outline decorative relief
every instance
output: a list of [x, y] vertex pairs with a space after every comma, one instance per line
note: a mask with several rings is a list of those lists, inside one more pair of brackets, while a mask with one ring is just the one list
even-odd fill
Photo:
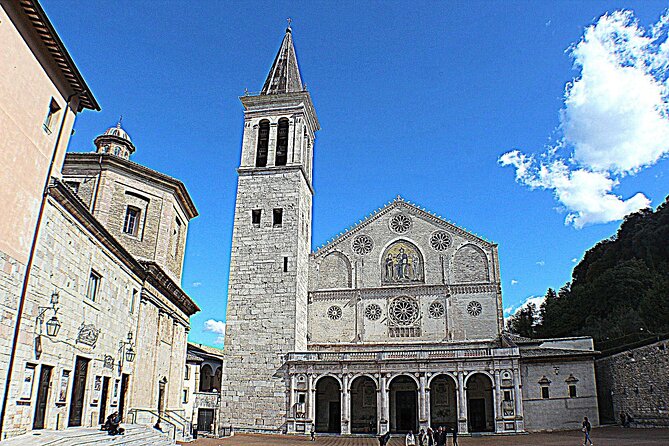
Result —
[[389, 316], [392, 322], [400, 326], [409, 326], [414, 324], [419, 318], [419, 309], [417, 301], [407, 296], [402, 296], [395, 299], [390, 303], [389, 310]]
[[477, 301], [471, 301], [467, 306], [467, 311], [470, 315], [475, 317], [480, 315], [482, 311], [482, 305]]
[[94, 324], [83, 324], [80, 326], [76, 342], [92, 347], [95, 347], [99, 336], [100, 330], [96, 328]]
[[327, 314], [327, 316], [332, 320], [337, 320], [341, 319], [342, 315], [342, 311], [340, 307], [335, 305], [328, 307]]
[[352, 243], [352, 248], [355, 254], [363, 256], [369, 254], [372, 250], [374, 245], [371, 237], [367, 235], [360, 235], [355, 238]]
[[412, 223], [411, 219], [408, 215], [404, 214], [397, 214], [391, 218], [390, 223], [390, 229], [394, 232], [398, 234], [405, 234], [410, 230]]
[[385, 251], [383, 256], [382, 281], [385, 284], [390, 284], [420, 282], [424, 280], [422, 255], [416, 246], [409, 242], [404, 240], [399, 240], [390, 245]]
[[366, 318], [369, 320], [375, 321], [380, 319], [382, 312], [382, 311], [381, 307], [377, 304], [369, 304], [365, 309], [364, 313]]
[[440, 230], [433, 233], [430, 238], [430, 246], [436, 251], [440, 252], [444, 251], [450, 247], [452, 243], [451, 236], [445, 231]]
[[431, 303], [428, 310], [430, 317], [435, 319], [443, 317], [445, 313], [445, 309], [443, 303], [436, 301], [432, 303]]

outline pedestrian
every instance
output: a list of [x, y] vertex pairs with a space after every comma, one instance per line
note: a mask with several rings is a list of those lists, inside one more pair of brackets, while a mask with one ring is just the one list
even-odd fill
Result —
[[620, 412], [620, 421], [621, 427], [627, 427], [627, 417], [623, 409]]
[[428, 426], [426, 435], [427, 437], [427, 446], [434, 446], [434, 432], [432, 428]]
[[436, 446], [446, 446], [447, 438], [446, 433], [444, 430], [443, 426], [439, 426], [436, 433], [435, 434], [435, 440]]
[[453, 446], [458, 446], [458, 422], [456, 421], [452, 430], [453, 438]]
[[417, 436], [419, 446], [427, 446], [426, 435], [425, 430], [422, 428], [421, 428]]
[[591, 425], [589, 421], [587, 416], [585, 416], [583, 421], [582, 424], [582, 432], [584, 433], [584, 437], [583, 446], [585, 446], [589, 442], [590, 445], [594, 445], [590, 437]]
[[378, 439], [380, 446], [386, 446], [390, 440], [391, 437], [389, 432], [386, 432], [386, 433], [378, 437]]
[[310, 432], [310, 441], [315, 441], [315, 426], [312, 422], [312, 424]]
[[406, 434], [405, 441], [405, 446], [416, 446], [416, 442], [415, 437], [412, 431], [410, 431]]

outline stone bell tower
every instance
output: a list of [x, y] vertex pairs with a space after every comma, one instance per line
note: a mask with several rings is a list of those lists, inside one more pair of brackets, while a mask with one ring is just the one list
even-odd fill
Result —
[[303, 87], [292, 38], [292, 33], [289, 27], [260, 94], [247, 94], [240, 98], [244, 108], [244, 129], [236, 199], [229, 280], [225, 345], [226, 371], [222, 386], [222, 425], [231, 425], [237, 430], [278, 431], [285, 430], [288, 395], [287, 377], [284, 368], [284, 355], [290, 351], [306, 351], [307, 332], [308, 257], [311, 249], [312, 183], [312, 169], [314, 138], [319, 125], [310, 95]]

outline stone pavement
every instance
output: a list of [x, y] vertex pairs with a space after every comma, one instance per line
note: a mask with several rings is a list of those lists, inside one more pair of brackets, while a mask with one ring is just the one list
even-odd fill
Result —
[[[280, 435], [238, 434], [232, 437], [223, 439], [199, 439], [190, 443], [183, 443], [192, 446], [289, 446], [295, 445], [302, 446], [378, 446], [378, 441], [374, 438], [325, 436], [317, 437], [317, 441], [310, 443], [308, 437], [300, 437]], [[582, 433], [578, 431], [562, 431], [550, 433], [536, 433], [524, 435], [465, 437], [459, 439], [460, 446], [554, 446], [580, 446], [582, 442]], [[664, 446], [669, 445], [669, 429], [625, 429], [617, 427], [602, 427], [593, 429], [592, 436], [593, 441], [596, 446]], [[390, 446], [404, 446], [404, 438], [392, 438]], [[448, 446], [452, 446], [450, 438]]]

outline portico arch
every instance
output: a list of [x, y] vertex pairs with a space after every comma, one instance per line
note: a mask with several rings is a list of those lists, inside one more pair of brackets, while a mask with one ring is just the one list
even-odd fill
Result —
[[352, 381], [350, 386], [351, 424], [351, 433], [368, 433], [377, 434], [377, 387], [375, 381], [368, 376], [363, 375], [357, 377]]
[[417, 432], [418, 428], [418, 387], [416, 381], [413, 377], [405, 375], [396, 375], [390, 382], [389, 388], [390, 412], [390, 431], [394, 433], [405, 433], [409, 431]]
[[478, 372], [468, 376], [466, 383], [466, 390], [467, 410], [468, 432], [494, 432], [495, 420], [493, 381], [490, 376], [484, 373]]
[[450, 375], [444, 374], [440, 374], [433, 377], [430, 382], [430, 426], [436, 428], [443, 426], [451, 429], [455, 428], [458, 421], [457, 385], [455, 380]]
[[324, 376], [319, 378], [316, 384], [315, 427], [315, 432], [328, 433], [341, 433], [341, 386], [340, 381], [331, 376]]

